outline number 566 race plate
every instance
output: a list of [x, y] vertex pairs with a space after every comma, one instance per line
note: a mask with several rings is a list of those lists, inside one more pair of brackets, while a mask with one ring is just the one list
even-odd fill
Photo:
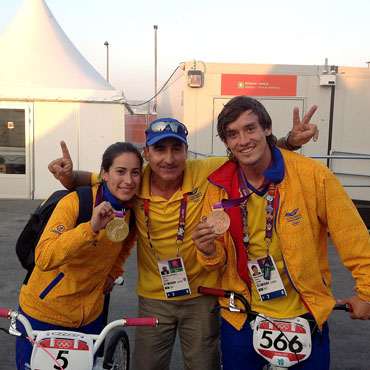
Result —
[[269, 362], [277, 366], [289, 367], [308, 358], [311, 353], [311, 333], [309, 324], [306, 319], [299, 317], [288, 319], [276, 319], [261, 315], [261, 317], [257, 317], [254, 324], [253, 343], [255, 350]]

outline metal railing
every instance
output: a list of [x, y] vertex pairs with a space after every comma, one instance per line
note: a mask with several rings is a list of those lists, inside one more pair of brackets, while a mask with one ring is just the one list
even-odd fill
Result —
[[[329, 161], [328, 164], [329, 169], [331, 160], [336, 159], [366, 159], [370, 160], [370, 155], [366, 155], [351, 153], [353, 154], [341, 154], [321, 155], [317, 155], [307, 156], [307, 157], [315, 159], [326, 159]], [[357, 174], [353, 173], [341, 172], [334, 171], [332, 172], [336, 175], [349, 176], [358, 176], [365, 177], [369, 178], [369, 182], [370, 180], [370, 175]], [[350, 184], [346, 184], [342, 183], [343, 188], [344, 187], [370, 187], [370, 183], [368, 184], [354, 183]]]
[[[307, 156], [308, 158], [319, 159], [326, 159], [330, 160], [337, 159], [366, 159], [370, 160], [370, 155], [353, 154], [347, 155], [349, 154], [343, 155], [344, 154], [336, 155], [332, 155], [317, 155]], [[203, 158], [211, 157], [215, 156], [220, 157], [224, 157], [227, 155], [223, 154], [204, 154], [192, 151], [187, 151], [197, 159], [199, 155]], [[341, 172], [332, 172], [336, 175], [355, 176], [357, 176], [368, 177], [370, 182], [370, 175], [355, 174], [351, 173]], [[357, 184], [342, 184], [343, 187], [370, 187], [370, 183], [368, 184], [363, 184], [359, 183]]]

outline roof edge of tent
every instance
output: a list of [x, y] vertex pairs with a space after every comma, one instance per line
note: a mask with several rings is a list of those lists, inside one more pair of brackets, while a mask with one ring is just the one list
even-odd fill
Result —
[[125, 96], [121, 90], [103, 90], [81, 89], [71, 89], [49, 88], [30, 89], [24, 88], [13, 88], [9, 87], [4, 89], [0, 89], [0, 99], [4, 100], [31, 101], [48, 101], [71, 102], [89, 102], [110, 103], [123, 104], [127, 103]]

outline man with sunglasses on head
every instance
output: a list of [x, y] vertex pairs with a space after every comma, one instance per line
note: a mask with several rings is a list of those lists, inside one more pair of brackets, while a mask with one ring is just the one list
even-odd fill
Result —
[[[138, 315], [142, 317], [158, 316], [160, 325], [156, 328], [144, 327], [136, 329], [133, 359], [133, 369], [138, 370], [168, 370], [177, 330], [180, 338], [185, 369], [210, 370], [220, 370], [219, 335], [219, 315], [211, 311], [217, 304], [217, 300], [210, 296], [202, 296], [196, 292], [199, 285], [218, 287], [220, 282], [221, 269], [210, 272], [203, 268], [197, 260], [196, 250], [192, 237], [193, 230], [198, 224], [204, 196], [208, 185], [207, 177], [225, 162], [227, 158], [215, 157], [198, 160], [187, 160], [187, 138], [188, 132], [185, 125], [172, 118], [164, 118], [153, 121], [146, 131], [146, 145], [144, 149], [144, 157], [149, 162], [144, 170], [141, 184], [133, 203], [138, 231], [137, 250], [138, 275], [137, 291], [139, 298]], [[61, 142], [63, 157], [49, 163], [49, 170], [68, 188], [96, 182], [98, 177], [87, 172], [73, 171], [72, 162], [65, 144]], [[300, 122], [298, 109], [294, 112], [294, 122], [289, 141], [284, 145], [285, 139], [280, 140], [282, 146], [298, 146], [307, 142], [312, 138], [317, 139], [318, 132], [316, 126], [309, 123], [310, 118], [318, 107], [314, 106]], [[169, 274], [161, 274], [164, 266], [168, 270]]]

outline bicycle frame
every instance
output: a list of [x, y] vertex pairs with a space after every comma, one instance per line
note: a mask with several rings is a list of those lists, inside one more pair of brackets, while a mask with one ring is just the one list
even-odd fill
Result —
[[[93, 342], [92, 357], [96, 354], [99, 348], [109, 332], [115, 327], [130, 326], [151, 326], [153, 327], [158, 326], [158, 318], [124, 318], [117, 320], [113, 321], [104, 327], [100, 334], [92, 335], [83, 335], [87, 338], [91, 338]], [[28, 337], [35, 341], [38, 335], [48, 332], [52, 332], [54, 330], [43, 331], [37, 330], [33, 330], [32, 326], [26, 317], [17, 311], [9, 309], [0, 309], [0, 317], [9, 318], [11, 321], [9, 330], [9, 334], [15, 336], [21, 336], [22, 334], [18, 331], [16, 327], [17, 321], [23, 324]], [[59, 368], [64, 370], [56, 360], [54, 358], [54, 363], [58, 364]], [[68, 333], [68, 331], [58, 330], [56, 332], [63, 333]], [[38, 368], [37, 365], [33, 367]], [[89, 368], [92, 369], [93, 365]], [[70, 367], [68, 370], [72, 370]]]

